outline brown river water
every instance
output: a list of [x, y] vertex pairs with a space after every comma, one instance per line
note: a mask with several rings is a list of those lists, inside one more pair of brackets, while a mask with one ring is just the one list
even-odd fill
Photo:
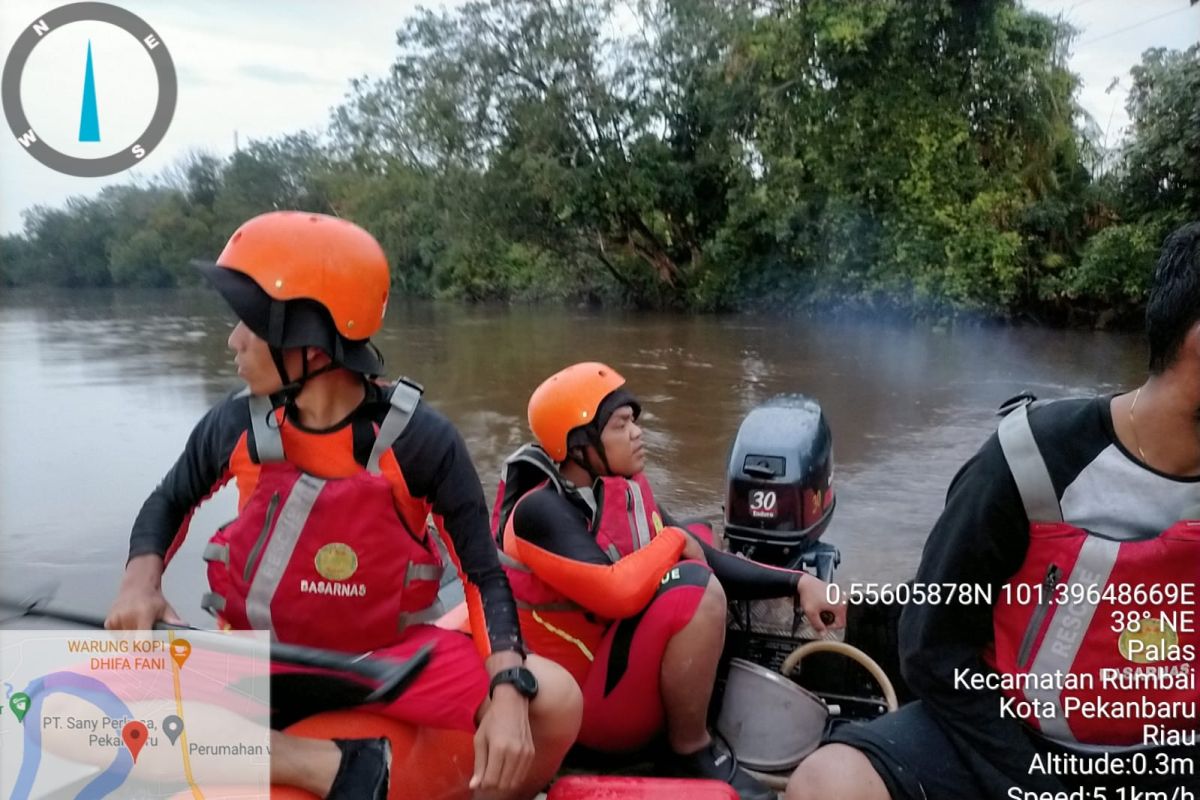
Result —
[[[529, 437], [524, 410], [530, 392], [543, 378], [575, 360], [603, 360], [622, 372], [643, 403], [650, 479], [661, 502], [676, 514], [721, 518], [726, 458], [738, 425], [751, 408], [777, 393], [804, 392], [821, 402], [833, 430], [838, 508], [823, 540], [838, 545], [844, 558], [837, 579], [896, 581], [911, 577], [952, 476], [994, 428], [996, 406], [1026, 388], [1043, 398], [1118, 391], [1141, 380], [1145, 346], [1140, 335], [1036, 328], [907, 326], [870, 320], [835, 321], [759, 316], [692, 316], [551, 308], [488, 308], [394, 302], [379, 343], [392, 375], [406, 375], [426, 385], [426, 399], [455, 422], [467, 442], [490, 502], [504, 457]], [[207, 291], [34, 293], [2, 290], [0, 305], [0, 592], [12, 598], [54, 582], [54, 605], [102, 614], [115, 592], [126, 555], [129, 526], [147, 494], [176, 458], [192, 426], [207, 408], [239, 385], [225, 341], [234, 319], [218, 298]], [[200, 552], [210, 531], [233, 515], [234, 493], [227, 487], [196, 514], [191, 534], [165, 578], [168, 597], [191, 623], [206, 623], [199, 604], [204, 572]]]

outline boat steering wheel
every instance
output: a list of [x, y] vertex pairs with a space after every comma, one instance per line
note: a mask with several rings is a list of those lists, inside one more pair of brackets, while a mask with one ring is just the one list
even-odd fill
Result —
[[829, 652], [844, 656], [864, 668], [876, 682], [883, 692], [885, 703], [889, 712], [897, 710], [899, 706], [894, 686], [884, 671], [873, 658], [859, 648], [840, 641], [832, 641], [819, 640], [805, 643], [797, 648], [785, 659], [780, 668], [780, 673], [789, 678], [805, 657], [820, 652]]

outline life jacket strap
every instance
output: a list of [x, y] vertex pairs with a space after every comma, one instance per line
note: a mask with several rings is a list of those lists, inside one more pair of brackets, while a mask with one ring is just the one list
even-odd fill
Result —
[[230, 553], [228, 545], [223, 545], [210, 542], [205, 547], [202, 554], [203, 560], [207, 562], [219, 562], [228, 566], [230, 559]]
[[635, 480], [626, 479], [631, 504], [627, 507], [632, 515], [633, 531], [636, 535], [636, 539], [633, 544], [635, 550], [645, 547], [649, 544], [653, 534], [647, 521], [647, 517], [645, 501], [639, 484]]
[[564, 493], [561, 476], [555, 464], [546, 452], [539, 446], [535, 444], [525, 444], [508, 457], [502, 466], [501, 477], [508, 478], [509, 468], [518, 463], [528, 463], [545, 475], [560, 493]]
[[226, 600], [224, 596], [214, 592], [205, 592], [201, 598], [201, 607], [214, 616], [216, 616], [225, 610]]
[[997, 434], [1004, 456], [1017, 487], [1029, 522], [1063, 522], [1062, 510], [1044, 460], [1041, 455], [1028, 420], [1028, 409], [1031, 403], [1023, 402], [1004, 417], [998, 428]]
[[285, 461], [282, 439], [275, 416], [275, 409], [270, 397], [249, 395], [249, 409], [256, 453], [260, 464]]
[[547, 482], [562, 496], [570, 498], [584, 498], [594, 515], [595, 502], [584, 497], [580, 489], [564, 480], [553, 460], [540, 446], [533, 442], [521, 446], [506, 458], [501, 468], [500, 484], [502, 488], [497, 497], [493, 520], [496, 527], [495, 534], [498, 544], [502, 544], [505, 527], [517, 503], [526, 493]]
[[441, 601], [436, 601], [429, 606], [419, 611], [401, 613], [399, 619], [399, 623], [398, 627], [401, 632], [411, 625], [424, 624], [431, 624], [437, 621], [446, 612]]
[[379, 430], [366, 467], [368, 472], [377, 476], [381, 472], [380, 463], [383, 456], [393, 445], [407, 427], [420, 401], [423, 390], [419, 385], [400, 378], [394, 386], [390, 399], [390, 408]]
[[438, 565], [430, 564], [420, 564], [409, 561], [405, 569], [404, 586], [406, 589], [413, 580], [436, 581], [440, 581], [444, 568]]

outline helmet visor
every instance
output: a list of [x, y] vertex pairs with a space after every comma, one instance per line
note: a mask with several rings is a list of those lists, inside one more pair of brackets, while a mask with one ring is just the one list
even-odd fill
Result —
[[[285, 301], [275, 301], [251, 278], [243, 273], [208, 262], [193, 262], [246, 326], [269, 345], [280, 348], [313, 346], [322, 349], [343, 367], [367, 375], [382, 375], [384, 370], [383, 358], [368, 340], [352, 341], [339, 335], [327, 310], [315, 301], [302, 299]], [[272, 320], [273, 306], [276, 318]]]

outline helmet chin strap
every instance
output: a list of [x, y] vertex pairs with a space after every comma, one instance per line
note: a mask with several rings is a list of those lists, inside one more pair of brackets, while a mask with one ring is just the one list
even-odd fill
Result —
[[310, 372], [307, 357], [302, 357], [302, 373], [298, 379], [293, 380], [289, 377], [284, 358], [282, 349], [270, 345], [271, 356], [281, 380], [282, 385], [278, 392], [284, 396], [286, 405], [292, 405], [306, 383], [313, 378], [339, 368], [338, 364], [332, 361], [319, 369]]
[[280, 377], [282, 385], [278, 392], [284, 396], [286, 405], [292, 405], [308, 380], [337, 368], [339, 364], [335, 360], [317, 370], [309, 372], [307, 355], [302, 353], [302, 374], [296, 381], [290, 378], [285, 362], [283, 349], [271, 343], [283, 340], [286, 305], [279, 301], [272, 301], [269, 314], [267, 340], [272, 360]]
[[281, 379], [281, 388], [279, 392], [285, 396], [285, 402], [290, 403], [303, 385], [304, 379], [293, 384], [289, 376], [284, 357], [283, 349], [274, 343], [283, 341], [285, 317], [285, 303], [273, 299], [270, 305], [266, 340], [272, 360]]
[[604, 469], [602, 474], [593, 469], [590, 460], [586, 458], [586, 448], [575, 448], [582, 454], [577, 458], [572, 452], [568, 452], [568, 460], [584, 469], [592, 479], [593, 483], [599, 478], [610, 476], [614, 474], [608, 461], [602, 442], [598, 436], [589, 436], [590, 446], [594, 448]]
[[283, 349], [270, 345], [269, 350], [271, 357], [281, 381], [281, 393], [288, 394], [294, 390], [298, 390], [300, 383], [293, 385], [289, 377], [283, 355]]

